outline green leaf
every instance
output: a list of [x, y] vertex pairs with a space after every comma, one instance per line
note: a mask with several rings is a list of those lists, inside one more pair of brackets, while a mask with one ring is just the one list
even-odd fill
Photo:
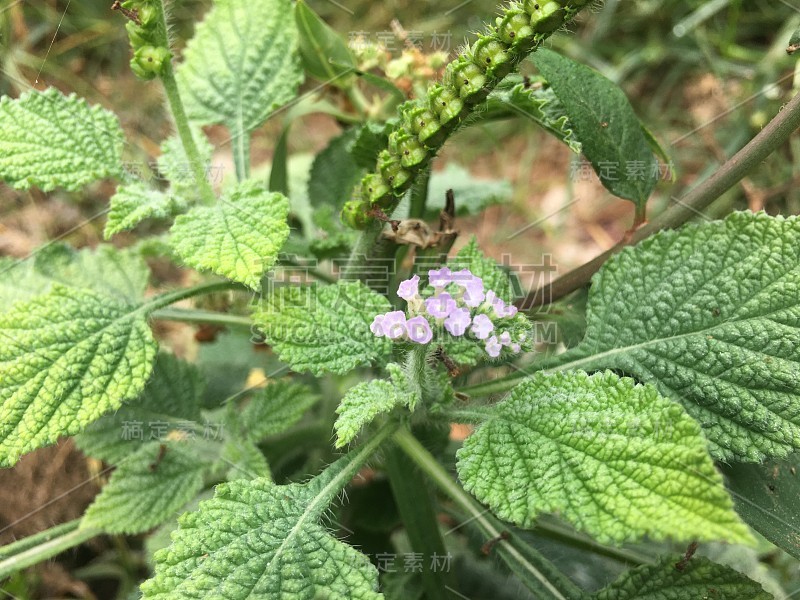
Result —
[[[161, 153], [157, 160], [159, 171], [170, 183], [170, 189], [177, 194], [189, 200], [194, 200], [198, 198], [198, 194], [191, 163], [186, 153], [181, 140], [179, 136], [175, 135], [166, 139], [161, 146]], [[220, 167], [211, 164], [213, 152], [213, 147], [200, 127], [195, 127], [193, 131], [193, 138], [198, 149], [200, 161], [207, 172], [208, 179], [213, 182], [221, 177]]]
[[358, 166], [364, 169], [374, 169], [378, 154], [388, 145], [389, 135], [396, 123], [391, 120], [385, 123], [377, 123], [369, 121], [359, 129], [357, 131], [355, 139], [349, 149], [351, 155]]
[[800, 527], [800, 478], [797, 471], [800, 466], [800, 456], [796, 453], [781, 461], [770, 461], [764, 464], [724, 464], [720, 466], [725, 477], [728, 489], [732, 492], [737, 511], [746, 522], [768, 540], [796, 558], [800, 559], [800, 536], [796, 533]]
[[363, 174], [363, 170], [348, 152], [348, 148], [352, 145], [358, 132], [356, 129], [350, 129], [330, 142], [327, 147], [316, 156], [312, 165], [308, 186], [308, 196], [312, 206], [318, 208], [324, 205], [329, 205], [339, 210], [350, 197], [353, 188]]
[[268, 192], [261, 184], [254, 181], [245, 181], [232, 189], [214, 206], [197, 206], [184, 215], [178, 216], [171, 230], [173, 247], [180, 257], [190, 266], [201, 270], [207, 269], [255, 289], [260, 289], [261, 277], [274, 265], [279, 252], [289, 235], [287, 220], [289, 208], [288, 201], [282, 194]]
[[772, 595], [765, 592], [761, 585], [729, 567], [714, 563], [704, 557], [694, 557], [687, 561], [681, 570], [675, 567], [683, 558], [679, 555], [669, 555], [662, 558], [658, 564], [638, 567], [627, 572], [611, 585], [592, 596], [592, 600], [654, 600], [685, 599], [764, 600], [772, 600]]
[[243, 410], [241, 414], [241, 421], [248, 430], [248, 436], [255, 441], [261, 441], [270, 436], [286, 431], [298, 422], [307, 411], [319, 401], [320, 397], [309, 386], [287, 380], [280, 380], [270, 384], [258, 391]]
[[53, 87], [42, 92], [31, 91], [14, 100], [6, 96], [0, 97], [0, 179], [17, 189], [26, 189], [35, 186], [47, 191], [60, 187], [73, 191], [104, 177], [118, 177], [122, 171], [123, 132], [115, 115], [99, 106], [92, 107], [74, 95], [65, 96]]
[[766, 456], [780, 457], [800, 447], [800, 245], [800, 219], [772, 217], [763, 214], [735, 213], [724, 221], [688, 226], [679, 231], [664, 231], [612, 258], [593, 279], [587, 310], [587, 335], [581, 344], [561, 357], [562, 368], [617, 369], [653, 384], [665, 395], [681, 402], [689, 413], [701, 423], [715, 458], [759, 462]]
[[177, 76], [190, 118], [200, 124], [225, 124], [236, 138], [260, 126], [274, 110], [293, 99], [303, 78], [298, 52], [298, 34], [294, 17], [294, 8], [289, 0], [265, 0], [255, 3], [239, 0], [216, 0], [212, 9], [197, 28], [194, 38], [187, 44], [184, 61], [177, 69]]
[[618, 86], [597, 72], [550, 50], [541, 49], [532, 55], [533, 62], [552, 87], [555, 94], [564, 106], [581, 142], [584, 155], [590, 161], [604, 186], [613, 194], [632, 201], [638, 205], [644, 205], [658, 181], [657, 163], [639, 122], [626, 96]]
[[149, 377], [156, 352], [156, 345], [145, 319], [143, 310], [88, 290], [79, 290], [54, 284], [49, 293], [15, 305], [0, 317], [0, 434], [0, 466], [12, 466], [23, 453], [54, 442], [62, 435], [74, 435], [107, 411], [118, 408], [124, 401], [135, 398], [141, 393]]
[[530, 527], [539, 513], [556, 513], [601, 541], [618, 543], [648, 536], [653, 539], [718, 540], [753, 543], [748, 529], [739, 519], [706, 450], [699, 426], [676, 404], [660, 396], [652, 386], [635, 385], [633, 380], [606, 372], [591, 376], [578, 372], [551, 375], [537, 374], [515, 387], [506, 399], [486, 412], [486, 421], [468, 438], [458, 453], [458, 472], [465, 488], [491, 507], [502, 518], [524, 527]]
[[284, 128], [277, 143], [273, 154], [269, 182], [269, 190], [273, 192], [277, 192], [290, 197], [290, 190], [288, 168], [288, 141], [291, 124], [287, 124]]
[[0, 307], [7, 308], [15, 302], [28, 300], [45, 293], [56, 283], [72, 287], [90, 289], [126, 302], [141, 300], [147, 285], [149, 270], [143, 259], [134, 250], [120, 250], [108, 245], [102, 245], [93, 250], [89, 249], [75, 250], [64, 244], [52, 244], [39, 249], [33, 258], [24, 260], [0, 259]]
[[145, 219], [169, 219], [185, 211], [187, 207], [186, 203], [181, 197], [151, 189], [139, 183], [120, 186], [110, 200], [110, 209], [104, 232], [105, 239], [109, 239], [117, 233], [134, 228]]
[[314, 600], [321, 597], [330, 600], [379, 600], [384, 597], [378, 591], [378, 573], [365, 556], [332, 536], [320, 523], [330, 504], [354, 475], [354, 463], [364, 459], [362, 451], [339, 460], [306, 484], [275, 485], [267, 479], [241, 480], [218, 485], [214, 499], [201, 503], [199, 510], [182, 516], [171, 546], [156, 553], [155, 577], [141, 585], [145, 600], [176, 600], [204, 598], [294, 600]]
[[192, 364], [181, 360], [171, 354], [161, 352], [154, 362], [152, 375], [142, 393], [136, 400], [124, 404], [120, 409], [105, 415], [88, 427], [74, 438], [76, 445], [86, 454], [115, 465], [119, 464], [143, 444], [156, 440], [162, 441], [170, 435], [169, 431], [179, 431], [190, 437], [194, 436], [200, 420], [200, 404], [203, 393], [204, 383], [199, 371]]
[[261, 477], [270, 478], [271, 474], [269, 465], [266, 458], [253, 440], [238, 435], [226, 439], [221, 452], [219, 461], [226, 470], [225, 478], [229, 481], [240, 479], [256, 479]]
[[484, 104], [468, 120], [465, 125], [469, 126], [489, 120], [513, 117], [524, 117], [529, 119], [569, 147], [574, 152], [579, 154], [582, 150], [582, 145], [567, 114], [566, 110], [551, 87], [543, 86], [544, 80], [526, 83], [521, 76], [512, 75], [503, 80], [489, 96]]
[[386, 369], [390, 376], [390, 380], [375, 380], [359, 383], [347, 393], [336, 410], [338, 417], [334, 425], [337, 436], [336, 447], [340, 448], [353, 441], [364, 426], [372, 422], [377, 415], [390, 412], [398, 406], [408, 406], [412, 408], [420, 399], [419, 394], [412, 390], [407, 377], [401, 366], [396, 364], [389, 364]]
[[512, 189], [508, 180], [478, 179], [473, 177], [467, 168], [449, 162], [444, 170], [432, 173], [429, 183], [426, 211], [430, 218], [438, 217], [440, 211], [445, 208], [446, 194], [447, 190], [453, 189], [456, 200], [456, 215], [473, 215], [478, 214], [488, 206], [508, 202], [512, 196]]
[[350, 49], [343, 40], [340, 34], [327, 25], [303, 0], [297, 2], [295, 15], [299, 34], [300, 53], [304, 67], [307, 73], [319, 81], [342, 88], [346, 88], [352, 85], [352, 74], [356, 69], [356, 62]]
[[374, 336], [369, 328], [374, 316], [391, 310], [388, 300], [360, 282], [341, 281], [334, 285], [318, 287], [285, 286], [277, 288], [254, 312], [254, 321], [262, 330], [267, 341], [278, 354], [280, 358], [298, 372], [310, 372], [318, 377], [326, 372], [345, 374], [359, 366], [379, 362], [391, 353], [391, 341]]
[[476, 237], [472, 236], [468, 244], [461, 249], [454, 257], [448, 260], [448, 266], [452, 269], [468, 269], [475, 275], [482, 279], [486, 290], [494, 290], [498, 297], [508, 302], [514, 299], [519, 288], [519, 283], [511, 272], [499, 266], [495, 260], [485, 256], [478, 246]]
[[174, 442], [161, 444], [154, 442], [142, 447], [122, 461], [100, 493], [89, 507], [81, 523], [81, 527], [97, 527], [110, 534], [133, 534], [147, 531], [174, 517], [179, 509], [202, 489], [204, 469], [209, 465], [196, 457], [196, 453], [187, 444]]

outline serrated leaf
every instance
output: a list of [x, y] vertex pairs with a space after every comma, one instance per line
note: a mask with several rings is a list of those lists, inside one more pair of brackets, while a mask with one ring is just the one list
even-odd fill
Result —
[[212, 500], [201, 503], [199, 510], [182, 516], [171, 546], [156, 553], [155, 577], [141, 585], [146, 600], [176, 600], [224, 597], [230, 600], [313, 600], [323, 597], [329, 600], [382, 600], [383, 595], [378, 592], [378, 572], [365, 556], [332, 536], [320, 523], [324, 512], [352, 477], [354, 463], [364, 459], [360, 455], [344, 457], [306, 484], [275, 485], [267, 479], [241, 480], [219, 485]]
[[452, 189], [456, 200], [456, 215], [476, 215], [489, 206], [504, 203], [510, 200], [512, 196], [512, 189], [510, 184], [507, 180], [499, 179], [482, 179], [474, 178], [468, 170], [458, 164], [448, 163], [444, 170], [432, 173], [429, 181], [426, 213], [432, 218], [438, 217], [440, 211], [445, 208], [447, 190]]
[[353, 441], [364, 426], [372, 422], [377, 415], [390, 412], [396, 407], [405, 405], [412, 409], [420, 399], [420, 394], [412, 389], [402, 367], [396, 364], [389, 364], [386, 369], [390, 376], [390, 380], [374, 380], [357, 384], [344, 397], [335, 412], [339, 415], [333, 427], [337, 436], [336, 447], [340, 448]]
[[486, 421], [466, 440], [458, 455], [458, 473], [466, 489], [493, 508], [497, 516], [529, 528], [539, 513], [556, 513], [601, 541], [618, 543], [648, 536], [653, 539], [718, 540], [753, 543], [748, 529], [739, 519], [707, 452], [699, 426], [676, 404], [660, 396], [652, 386], [643, 386], [609, 372], [589, 376], [578, 371], [553, 375], [538, 374], [517, 385], [506, 399], [488, 411]]
[[226, 472], [225, 478], [229, 481], [241, 479], [271, 478], [270, 468], [266, 458], [253, 440], [243, 436], [236, 436], [226, 440], [223, 445], [219, 460]]
[[54, 283], [49, 293], [15, 305], [0, 318], [0, 466], [12, 466], [23, 453], [54, 442], [62, 435], [74, 435], [106, 412], [139, 395], [150, 376], [156, 345], [141, 308], [121, 303], [92, 291], [69, 288]]
[[298, 372], [310, 372], [318, 376], [326, 372], [345, 374], [358, 366], [379, 362], [391, 353], [391, 344], [388, 339], [374, 336], [369, 328], [374, 316], [391, 310], [388, 300], [358, 281], [341, 281], [336, 284], [322, 287], [287, 286], [278, 288], [264, 300], [263, 304], [254, 311], [254, 320], [264, 333], [266, 340], [278, 354], [280, 358]]
[[184, 55], [184, 62], [177, 68], [177, 76], [190, 118], [200, 124], [225, 124], [233, 133], [234, 141], [262, 124], [272, 111], [293, 99], [303, 78], [298, 52], [298, 34], [294, 16], [294, 7], [289, 0], [264, 0], [254, 3], [243, 0], [216, 0], [212, 9], [197, 28], [194, 38], [188, 42]]
[[17, 189], [26, 189], [35, 186], [47, 191], [60, 187], [73, 191], [102, 178], [120, 176], [122, 169], [123, 132], [115, 115], [99, 106], [90, 107], [87, 102], [74, 95], [65, 96], [53, 87], [42, 92], [31, 91], [14, 100], [6, 96], [0, 97], [0, 179]]
[[800, 456], [796, 453], [791, 455], [785, 460], [768, 462], [764, 464], [722, 464], [721, 468], [728, 488], [732, 493], [737, 511], [746, 522], [768, 540], [796, 558], [800, 559], [800, 537], [797, 532], [800, 527], [800, 477], [797, 472], [800, 465]]
[[[161, 153], [157, 160], [159, 171], [170, 183], [170, 190], [190, 201], [197, 198], [198, 194], [194, 178], [193, 166], [186, 153], [179, 136], [175, 135], [168, 138], [161, 145]], [[199, 159], [206, 172], [207, 177], [212, 183], [223, 175], [220, 171], [222, 167], [211, 164], [213, 152], [213, 147], [202, 130], [198, 127], [193, 129], [193, 137], [199, 153]]]
[[[582, 152], [591, 163], [604, 186], [612, 193], [640, 205], [645, 204], [658, 180], [657, 162], [628, 99], [619, 87], [596, 71], [548, 49], [541, 49], [532, 55], [533, 62], [552, 87], [555, 94], [563, 105], [582, 145]], [[628, 169], [634, 163], [637, 169]]]
[[593, 279], [587, 310], [587, 334], [581, 345], [562, 356], [563, 368], [618, 369], [656, 386], [662, 394], [681, 402], [689, 413], [701, 423], [715, 458], [757, 462], [768, 456], [779, 457], [800, 448], [800, 224], [797, 218], [770, 217], [764, 214], [734, 213], [724, 221], [688, 226], [679, 231], [664, 231], [611, 259]]
[[122, 461], [88, 509], [81, 523], [81, 527], [97, 527], [110, 534], [134, 534], [149, 530], [174, 517], [179, 509], [203, 488], [203, 473], [208, 464], [197, 458], [196, 453], [183, 442], [162, 443], [153, 442], [142, 447]]
[[255, 441], [260, 441], [270, 436], [286, 431], [299, 421], [302, 417], [321, 398], [312, 389], [305, 385], [285, 380], [280, 380], [270, 384], [256, 393], [241, 413], [241, 421], [248, 430], [248, 436]]
[[201, 270], [207, 269], [255, 289], [260, 289], [262, 275], [273, 266], [282, 247], [289, 235], [287, 220], [289, 208], [288, 201], [282, 194], [268, 192], [260, 183], [253, 181], [245, 181], [232, 189], [214, 206], [196, 206], [187, 213], [177, 217], [171, 230], [172, 244], [179, 256], [190, 266]]
[[135, 183], [127, 185], [120, 186], [110, 200], [110, 208], [107, 221], [104, 230], [104, 239], [110, 239], [113, 235], [126, 230], [132, 229], [146, 219], [169, 219], [185, 211], [187, 206], [184, 200], [176, 195], [151, 189], [141, 183]]
[[582, 145], [576, 134], [565, 109], [551, 87], [541, 85], [542, 81], [537, 81], [535, 86], [525, 82], [522, 77], [512, 75], [503, 80], [489, 96], [486, 101], [469, 119], [465, 125], [469, 126], [488, 120], [512, 117], [525, 117], [534, 122], [578, 154], [582, 151]]
[[119, 410], [103, 416], [74, 438], [76, 445], [86, 454], [114, 465], [119, 464], [145, 443], [169, 437], [172, 430], [186, 435], [195, 434], [200, 420], [200, 404], [204, 387], [204, 382], [198, 370], [191, 364], [181, 360], [171, 354], [162, 352], [157, 356], [150, 379], [139, 397], [123, 405]]
[[[658, 564], [638, 567], [627, 572], [611, 585], [591, 597], [594, 600], [633, 600], [710, 599], [717, 598], [728, 600], [772, 600], [773, 596], [765, 591], [761, 585], [729, 567], [715, 563], [704, 557], [694, 557], [682, 564], [680, 555], [669, 555], [662, 558]], [[684, 565], [679, 569], [675, 567], [677, 563]]]
[[55, 282], [70, 287], [90, 289], [125, 302], [135, 302], [142, 298], [147, 285], [149, 270], [143, 259], [132, 250], [120, 250], [108, 245], [102, 245], [93, 250], [89, 249], [76, 250], [63, 244], [53, 244], [40, 248], [34, 257], [24, 260], [0, 259], [0, 310], [10, 307], [13, 303], [27, 300], [46, 293]]

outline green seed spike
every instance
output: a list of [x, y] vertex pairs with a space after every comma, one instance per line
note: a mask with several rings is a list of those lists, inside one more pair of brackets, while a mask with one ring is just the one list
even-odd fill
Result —
[[421, 164], [427, 157], [427, 151], [420, 143], [413, 134], [402, 127], [390, 134], [389, 139], [389, 150], [400, 157], [401, 165], [405, 168], [413, 168]]
[[403, 168], [399, 157], [392, 154], [387, 150], [383, 150], [379, 155], [378, 160], [378, 169], [385, 182], [389, 184], [391, 188], [397, 191], [402, 190], [411, 182], [411, 172]]
[[509, 8], [504, 17], [497, 17], [497, 34], [499, 39], [510, 47], [511, 51], [517, 53], [524, 53], [532, 50], [535, 45], [534, 31], [530, 24], [530, 16], [520, 7]]
[[343, 224], [353, 229], [362, 230], [366, 228], [371, 219], [368, 214], [370, 206], [358, 200], [349, 200], [344, 205], [340, 217]]
[[376, 205], [380, 207], [384, 207], [389, 206], [392, 198], [391, 189], [384, 180], [381, 175], [374, 173], [365, 176], [362, 180], [361, 185], [363, 190], [370, 205]]
[[488, 96], [490, 89], [486, 86], [487, 80], [484, 70], [477, 66], [471, 59], [471, 50], [467, 50], [464, 55], [449, 64], [445, 71], [444, 80], [445, 85], [457, 90], [460, 98], [467, 104], [475, 104], [482, 101]]
[[406, 128], [417, 136], [419, 141], [424, 145], [428, 147], [437, 147], [443, 142], [447, 135], [447, 131], [443, 130], [436, 115], [426, 107], [417, 103], [411, 103], [408, 108], [404, 111], [404, 124]]
[[438, 116], [439, 122], [444, 127], [454, 127], [459, 122], [461, 117], [466, 115], [467, 109], [457, 92], [451, 88], [438, 84], [431, 87], [428, 93], [429, 105], [432, 112]]
[[478, 67], [484, 69], [488, 77], [496, 79], [501, 79], [510, 73], [514, 66], [508, 46], [497, 37], [488, 35], [479, 38], [473, 49], [473, 60]]
[[563, 25], [565, 16], [562, 6], [557, 2], [551, 0], [549, 1], [525, 0], [525, 6], [526, 10], [531, 16], [531, 27], [538, 33], [551, 33], [557, 30]]

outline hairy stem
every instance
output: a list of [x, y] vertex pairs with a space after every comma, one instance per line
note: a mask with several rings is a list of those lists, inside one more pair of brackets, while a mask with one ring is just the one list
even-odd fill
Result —
[[680, 200], [676, 199], [672, 206], [645, 225], [636, 230], [628, 239], [621, 242], [591, 261], [537, 290], [532, 291], [516, 304], [525, 311], [549, 304], [588, 284], [591, 278], [609, 258], [627, 245], [637, 243], [663, 229], [677, 228], [697, 216], [715, 200], [735, 185], [772, 153], [789, 139], [790, 135], [800, 127], [800, 94], [798, 94], [745, 146], [723, 165], [712, 176], [689, 192]]
[[221, 291], [238, 290], [244, 290], [248, 289], [240, 284], [229, 281], [214, 281], [187, 288], [180, 289], [157, 296], [151, 299], [138, 310], [149, 314], [157, 310], [189, 298]]
[[177, 308], [164, 308], [153, 312], [150, 316], [157, 320], [174, 321], [188, 323], [205, 324], [223, 327], [229, 327], [249, 330], [253, 324], [252, 320], [248, 317], [219, 312], [201, 310]]
[[[88, 540], [102, 533], [98, 528], [79, 528], [80, 520], [75, 520], [57, 527], [60, 534], [53, 537], [47, 535], [51, 530], [40, 533], [20, 541], [20, 551], [7, 557], [0, 561], [0, 581], [21, 570], [47, 560]], [[7, 554], [13, 544], [4, 550], [3, 555]]]
[[[167, 61], [164, 72], [161, 77], [162, 84], [167, 98], [177, 131], [192, 171], [199, 194], [203, 201], [207, 204], [214, 204], [216, 197], [206, 177], [206, 170], [193, 136], [180, 94], [171, 61]], [[155, 3], [160, 13], [161, 24], [160, 29], [164, 38], [161, 45], [166, 48], [170, 47], [167, 31], [166, 13], [163, 2]]]
[[531, 591], [543, 598], [559, 600], [573, 600], [581, 597], [581, 590], [556, 569], [545, 557], [513, 536], [509, 536], [501, 523], [462, 489], [428, 451], [406, 430], [399, 430], [394, 437], [394, 441], [441, 490], [469, 515], [471, 524], [479, 528], [488, 540], [496, 541], [494, 546], [495, 550], [508, 566]]

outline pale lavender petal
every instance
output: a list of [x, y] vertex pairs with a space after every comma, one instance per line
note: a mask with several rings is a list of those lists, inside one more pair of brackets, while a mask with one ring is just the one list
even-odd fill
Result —
[[409, 339], [414, 342], [421, 344], [426, 344], [431, 341], [433, 335], [430, 325], [426, 319], [420, 315], [407, 321], [406, 326]]
[[471, 322], [470, 314], [468, 310], [463, 308], [455, 308], [444, 322], [444, 326], [451, 335], [458, 336], [463, 336]]
[[502, 333], [499, 337], [499, 343], [503, 345], [504, 346], [509, 346], [512, 342], [511, 336], [509, 332], [508, 333], [507, 331]]
[[438, 288], [442, 288], [448, 285], [452, 280], [452, 275], [450, 269], [446, 266], [436, 270], [430, 270], [428, 271], [430, 285]]
[[478, 314], [473, 320], [471, 329], [478, 339], [484, 339], [488, 338], [490, 333], [494, 330], [494, 326], [490, 319], [485, 314]]
[[465, 291], [463, 298], [464, 303], [471, 307], [477, 307], [483, 302], [485, 297], [484, 292], [484, 287], [482, 279], [474, 276], [471, 280], [458, 284], [463, 286]]
[[393, 311], [385, 314], [382, 323], [382, 327], [386, 336], [393, 340], [403, 337], [406, 333], [406, 317], [404, 312], [400, 311]]
[[497, 336], [491, 336], [486, 340], [485, 345], [485, 349], [487, 353], [490, 357], [495, 358], [499, 357], [502, 349], [502, 345], [498, 341]]
[[384, 315], [376, 315], [370, 327], [371, 332], [378, 337], [383, 337], [385, 334], [383, 328]]
[[436, 318], [446, 318], [457, 307], [455, 301], [450, 294], [444, 292], [438, 296], [426, 299], [425, 303], [427, 311], [430, 315]]
[[418, 295], [418, 286], [420, 279], [419, 275], [415, 275], [411, 278], [400, 283], [398, 289], [398, 296], [408, 301]]
[[510, 345], [510, 347], [513, 353], [517, 354], [520, 353], [521, 349], [521, 347], [519, 344], [515, 343], [514, 343]]

